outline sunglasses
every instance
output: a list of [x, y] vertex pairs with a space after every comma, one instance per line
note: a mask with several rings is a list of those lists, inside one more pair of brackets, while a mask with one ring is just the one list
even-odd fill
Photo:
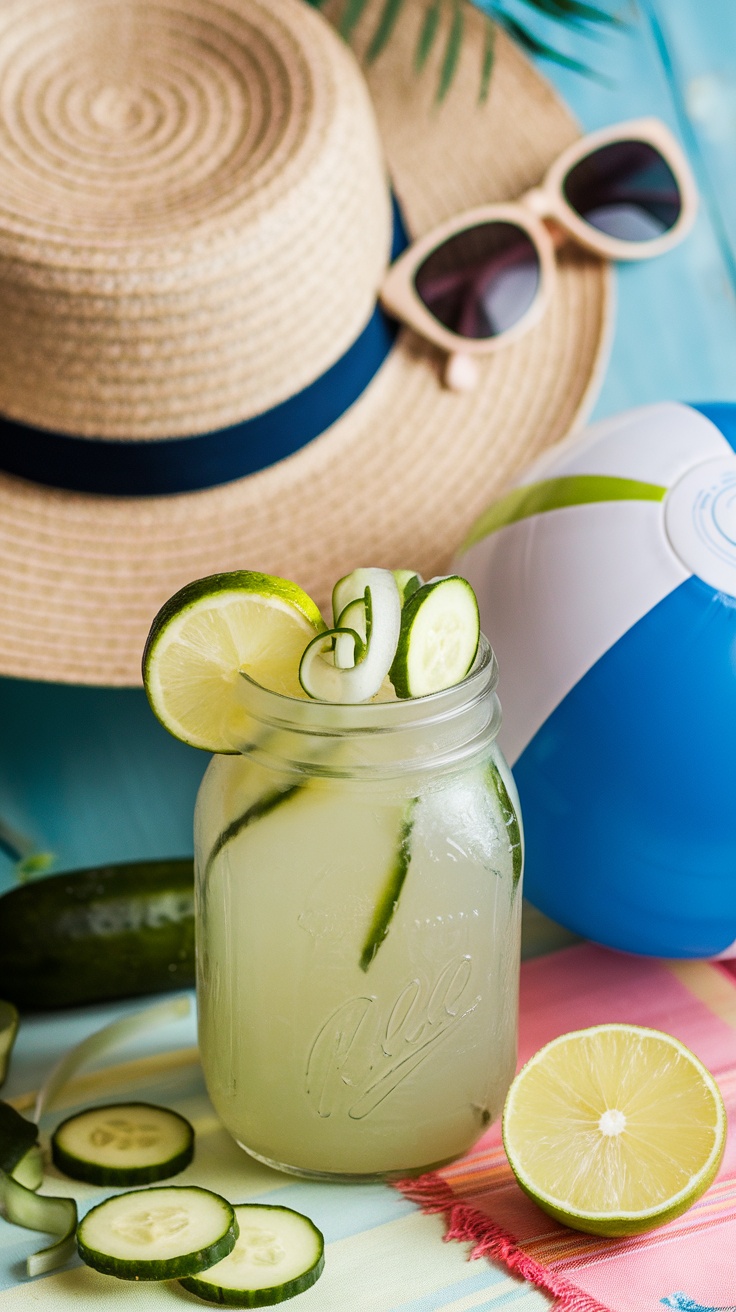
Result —
[[454, 217], [411, 245], [389, 269], [379, 295], [385, 310], [449, 354], [443, 380], [453, 390], [466, 390], [475, 384], [477, 373], [474, 357], [488, 354], [520, 337], [540, 320], [552, 293], [555, 276], [555, 247], [570, 238], [596, 254], [609, 259], [636, 260], [661, 254], [677, 244], [691, 228], [697, 208], [697, 191], [686, 157], [665, 124], [649, 117], [617, 125], [587, 135], [566, 149], [549, 169], [541, 185], [525, 193], [517, 203], [484, 205]]

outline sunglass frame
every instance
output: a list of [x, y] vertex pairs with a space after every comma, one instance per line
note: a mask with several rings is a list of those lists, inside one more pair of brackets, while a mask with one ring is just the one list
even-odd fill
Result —
[[[602, 258], [631, 261], [658, 256], [679, 243], [692, 227], [698, 207], [698, 194], [689, 164], [676, 138], [661, 120], [652, 117], [636, 119], [597, 130], [571, 143], [551, 165], [541, 183], [514, 202], [483, 205], [454, 216], [413, 243], [388, 270], [379, 294], [385, 310], [447, 353], [475, 356], [485, 356], [516, 341], [540, 321], [550, 300], [556, 276], [555, 240], [545, 221], [553, 223], [582, 247]], [[418, 269], [429, 254], [448, 239], [472, 227], [495, 221], [510, 222], [525, 231], [536, 248], [540, 273], [538, 292], [529, 308], [511, 328], [493, 337], [475, 339], [458, 335], [440, 323], [427, 308], [416, 290], [415, 279]], [[637, 141], [653, 146], [669, 165], [678, 186], [681, 200], [680, 213], [673, 227], [659, 237], [641, 242], [631, 242], [611, 237], [586, 222], [564, 198], [564, 178], [581, 160], [599, 148], [618, 142]]]
[[[688, 160], [675, 137], [661, 120], [650, 117], [632, 120], [595, 131], [573, 143], [550, 165], [541, 187], [526, 194], [519, 202], [532, 208], [537, 216], [555, 221], [582, 246], [596, 254], [616, 261], [634, 261], [658, 256], [673, 248], [686, 236], [694, 221], [698, 206], [698, 194]], [[673, 226], [660, 236], [639, 242], [624, 240], [607, 235], [583, 219], [566, 199], [564, 193], [565, 178], [585, 157], [608, 145], [626, 141], [640, 142], [656, 149], [671, 170], [678, 187], [681, 203], [679, 215]]]
[[[413, 328], [422, 336], [451, 354], [460, 351], [466, 355], [487, 355], [521, 337], [541, 319], [547, 307], [556, 275], [553, 239], [542, 220], [517, 202], [482, 206], [455, 216], [412, 244], [389, 269], [380, 292], [381, 303], [388, 312]], [[416, 273], [426, 257], [449, 238], [470, 228], [497, 221], [511, 223], [526, 233], [534, 245], [539, 263], [539, 283], [535, 297], [528, 309], [511, 328], [494, 337], [476, 339], [463, 337], [444, 327], [426, 307], [414, 286]]]

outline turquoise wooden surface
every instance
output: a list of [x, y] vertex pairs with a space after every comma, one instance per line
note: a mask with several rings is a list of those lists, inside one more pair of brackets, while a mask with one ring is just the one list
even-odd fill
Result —
[[[727, 0], [641, 0], [616, 10], [623, 23], [591, 38], [539, 22], [539, 31], [563, 50], [593, 66], [606, 80], [586, 78], [548, 63], [541, 64], [586, 128], [647, 113], [661, 115], [681, 136], [695, 168], [704, 201], [694, 233], [680, 249], [658, 260], [617, 270], [618, 311], [610, 365], [595, 412], [600, 417], [634, 405], [664, 399], [736, 399], [736, 170], [732, 167], [736, 140], [736, 5]], [[55, 869], [126, 859], [182, 854], [191, 851], [191, 815], [196, 789], [207, 758], [172, 741], [153, 719], [142, 692], [73, 688], [0, 680], [0, 817], [57, 855]], [[0, 884], [12, 881], [12, 861], [0, 855]]]

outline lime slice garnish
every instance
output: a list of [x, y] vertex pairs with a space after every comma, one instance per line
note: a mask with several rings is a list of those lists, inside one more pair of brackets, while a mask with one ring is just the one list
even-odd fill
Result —
[[406, 600], [401, 613], [401, 627], [390, 676], [399, 698], [424, 696], [456, 685], [468, 674], [477, 653], [480, 630], [478, 604], [471, 585], [458, 575], [431, 580], [418, 587]]
[[293, 582], [248, 570], [210, 576], [188, 584], [169, 600], [154, 619], [143, 656], [143, 682], [153, 711], [170, 733], [190, 745], [212, 752], [232, 752], [240, 710], [237, 697], [237, 679], [242, 671], [264, 687], [291, 697], [303, 697], [298, 677], [299, 662], [305, 645], [325, 626], [318, 608], [308, 595]]
[[713, 1077], [691, 1051], [675, 1038], [655, 1030], [624, 1024], [608, 1024], [566, 1034], [543, 1047], [519, 1073], [509, 1089], [503, 1116], [503, 1140], [509, 1162], [520, 1186], [542, 1209], [562, 1223], [581, 1231], [613, 1237], [640, 1233], [680, 1216], [705, 1191], [716, 1175], [725, 1147], [726, 1116], [721, 1096]]

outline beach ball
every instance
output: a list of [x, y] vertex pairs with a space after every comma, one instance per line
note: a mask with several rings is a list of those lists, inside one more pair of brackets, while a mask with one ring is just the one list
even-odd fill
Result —
[[500, 740], [518, 785], [526, 836], [525, 896], [549, 917], [585, 937], [627, 952], [668, 957], [736, 956], [736, 404], [650, 405], [598, 423], [551, 451], [477, 521], [457, 565], [478, 592], [483, 627], [497, 653], [504, 720]]

